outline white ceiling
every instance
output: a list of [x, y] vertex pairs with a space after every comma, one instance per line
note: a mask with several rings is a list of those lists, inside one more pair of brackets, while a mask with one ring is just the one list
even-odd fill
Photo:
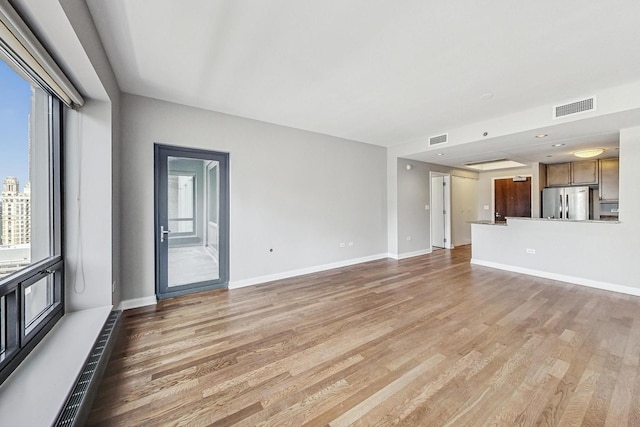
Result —
[[[479, 2], [475, 0], [441, 1], [336, 0], [316, 1], [286, 0], [253, 1], [249, 0], [87, 0], [90, 9], [122, 90], [131, 93], [388, 147], [418, 138], [441, 134], [451, 128], [593, 94], [598, 89], [640, 80], [640, 3], [636, 0], [606, 1], [558, 0]], [[560, 150], [548, 153], [549, 141], [519, 147], [518, 138], [500, 139], [492, 141], [493, 157], [544, 159], [548, 154], [560, 159]], [[562, 137], [569, 147], [587, 144], [584, 129]], [[466, 161], [485, 160], [467, 146], [451, 153]], [[608, 128], [606, 135], [594, 136], [600, 146], [617, 146], [617, 135]], [[489, 101], [479, 99], [486, 92], [494, 95]], [[480, 154], [487, 158], [487, 145]]]

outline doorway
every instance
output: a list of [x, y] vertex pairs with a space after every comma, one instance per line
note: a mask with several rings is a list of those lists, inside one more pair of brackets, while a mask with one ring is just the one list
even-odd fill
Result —
[[506, 222], [506, 217], [531, 217], [531, 177], [519, 177], [494, 179], [494, 217], [496, 222]]
[[155, 230], [156, 296], [160, 299], [228, 286], [229, 244], [229, 220], [228, 153], [216, 152], [155, 144]]
[[434, 172], [430, 172], [430, 199], [431, 207], [430, 211], [431, 225], [431, 244], [432, 248], [441, 248], [452, 249], [451, 240], [450, 191], [450, 175]]

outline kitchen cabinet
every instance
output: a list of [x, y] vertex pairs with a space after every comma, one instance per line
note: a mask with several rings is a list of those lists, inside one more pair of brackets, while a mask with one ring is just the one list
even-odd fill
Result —
[[590, 160], [574, 162], [571, 163], [571, 185], [593, 185], [598, 184], [598, 160]]
[[571, 163], [557, 163], [555, 164], [550, 164], [546, 165], [547, 186], [565, 186], [571, 184]]
[[571, 162], [551, 164], [546, 165], [546, 170], [547, 186], [591, 185], [598, 185], [598, 169], [598, 160], [587, 160], [585, 161]]
[[600, 160], [600, 172], [599, 199], [602, 201], [618, 201], [619, 195], [619, 158], [612, 158], [610, 159], [606, 159]]

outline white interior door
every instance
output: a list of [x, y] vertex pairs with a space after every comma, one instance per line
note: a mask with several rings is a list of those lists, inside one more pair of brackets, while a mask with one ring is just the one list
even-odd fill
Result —
[[445, 236], [446, 238], [445, 228], [446, 222], [445, 205], [444, 176], [431, 176], [431, 244], [435, 247], [446, 248]]

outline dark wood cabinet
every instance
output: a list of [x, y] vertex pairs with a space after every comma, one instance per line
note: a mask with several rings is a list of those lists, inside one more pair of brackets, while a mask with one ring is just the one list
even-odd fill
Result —
[[547, 186], [565, 186], [571, 184], [571, 163], [557, 163], [555, 164], [550, 164], [546, 165]]
[[619, 158], [612, 158], [610, 159], [605, 159], [600, 161], [600, 174], [599, 197], [601, 201], [618, 201], [619, 197]]
[[593, 185], [598, 184], [598, 160], [587, 160], [585, 161], [571, 162], [571, 185]]
[[583, 161], [551, 164], [546, 165], [546, 172], [547, 186], [591, 185], [597, 185], [599, 177], [599, 164], [598, 160], [587, 160]]

